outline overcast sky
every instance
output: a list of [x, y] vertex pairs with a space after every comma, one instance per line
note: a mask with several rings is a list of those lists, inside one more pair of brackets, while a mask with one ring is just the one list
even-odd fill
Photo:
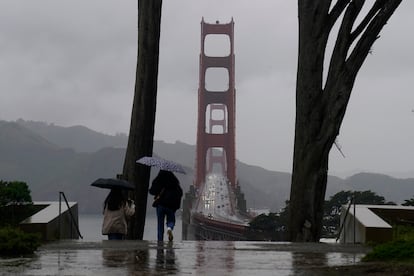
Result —
[[[0, 120], [13, 121], [19, 119], [43, 121], [64, 126], [82, 125], [107, 134], [128, 133], [135, 78], [137, 46], [137, 0], [39, 0], [35, 1], [0, 0]], [[208, 22], [228, 23], [233, 17], [235, 24], [236, 94], [236, 156], [240, 161], [272, 170], [291, 172], [292, 164], [295, 112], [295, 91], [297, 52], [297, 1], [283, 0], [167, 0], [163, 1], [158, 98], [155, 139], [173, 143], [177, 140], [190, 144], [196, 144], [197, 97], [200, 43], [200, 24], [202, 17]], [[388, 173], [399, 176], [414, 177], [413, 159], [414, 147], [414, 91], [412, 87], [414, 72], [414, 38], [412, 34], [414, 1], [404, 1], [381, 33], [358, 76], [338, 139], [344, 153], [344, 159], [334, 146], [330, 155], [330, 173], [340, 175], [362, 171]]]

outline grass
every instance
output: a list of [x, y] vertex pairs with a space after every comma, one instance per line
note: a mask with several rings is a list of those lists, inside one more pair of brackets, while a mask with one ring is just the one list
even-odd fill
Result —
[[375, 246], [371, 252], [366, 255], [363, 259], [363, 261], [382, 261], [405, 262], [414, 262], [414, 239], [412, 240], [398, 240], [389, 242]]
[[397, 225], [393, 227], [395, 232], [393, 234], [394, 240], [392, 241], [374, 246], [372, 251], [365, 256], [362, 260], [367, 262], [374, 261], [386, 262], [403, 263], [414, 263], [414, 227], [412, 226]]

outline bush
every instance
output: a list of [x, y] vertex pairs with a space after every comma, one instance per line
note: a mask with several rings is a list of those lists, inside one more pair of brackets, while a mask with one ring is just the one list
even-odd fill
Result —
[[279, 215], [275, 213], [269, 213], [268, 215], [264, 214], [261, 214], [250, 221], [249, 224], [250, 228], [254, 230], [273, 231], [278, 231], [276, 230], [284, 225], [280, 222]]
[[414, 238], [409, 240], [399, 240], [393, 241], [378, 245], [374, 247], [372, 252], [369, 253], [361, 260], [366, 261], [383, 261], [406, 262], [414, 262]]
[[414, 226], [408, 225], [394, 225], [393, 228], [393, 234], [394, 240], [414, 240]]
[[5, 182], [0, 180], [0, 206], [5, 206], [11, 203], [15, 204], [22, 203], [30, 203], [33, 201], [32, 200], [28, 186], [25, 182], [15, 181], [9, 182]]
[[0, 227], [9, 226], [15, 226], [21, 221], [37, 212], [42, 208], [33, 205], [29, 187], [25, 182], [18, 181], [14, 181], [8, 182], [0, 180]]
[[25, 233], [17, 228], [6, 227], [4, 228], [0, 228], [0, 256], [7, 256], [11, 257], [23, 255], [32, 254], [40, 245], [40, 236], [37, 234]]

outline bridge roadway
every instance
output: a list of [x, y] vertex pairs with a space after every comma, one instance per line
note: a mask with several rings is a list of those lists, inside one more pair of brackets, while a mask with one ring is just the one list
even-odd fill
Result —
[[239, 215], [235, 206], [235, 197], [228, 184], [227, 180], [224, 176], [216, 174], [211, 174], [206, 177], [206, 181], [201, 191], [200, 191], [198, 200], [195, 207], [192, 211], [192, 223], [195, 228], [196, 239], [207, 240], [245, 240], [244, 234], [245, 229], [248, 225], [249, 220]]
[[216, 174], [212, 174], [208, 176], [203, 189], [201, 193], [201, 196], [195, 209], [197, 213], [205, 215], [211, 219], [213, 219], [243, 224], [247, 222], [244, 219], [238, 216], [235, 210], [234, 204], [234, 198], [231, 192], [227, 183], [227, 179], [223, 176]]

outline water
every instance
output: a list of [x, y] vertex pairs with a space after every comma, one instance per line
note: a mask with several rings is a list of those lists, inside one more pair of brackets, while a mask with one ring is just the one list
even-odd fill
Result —
[[[79, 214], [79, 225], [80, 231], [83, 237], [82, 241], [92, 242], [104, 240], [107, 240], [107, 236], [101, 234], [101, 230], [103, 218], [103, 214]], [[155, 214], [147, 214], [146, 220], [143, 239], [149, 241], [153, 241], [157, 239], [157, 220]], [[176, 224], [173, 232], [174, 234], [174, 240], [178, 241], [182, 241], [182, 222], [180, 216], [176, 216]], [[166, 241], [166, 235], [165, 238]]]

